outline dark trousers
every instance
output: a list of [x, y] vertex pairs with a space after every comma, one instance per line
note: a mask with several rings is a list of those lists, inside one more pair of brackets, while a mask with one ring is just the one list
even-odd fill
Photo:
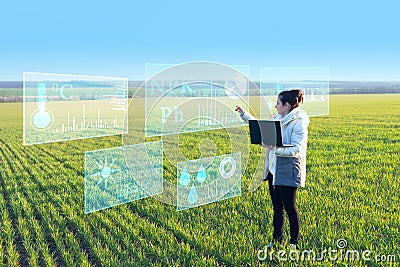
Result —
[[296, 205], [296, 193], [297, 189], [296, 187], [272, 185], [273, 176], [270, 172], [267, 177], [269, 186], [269, 190], [273, 206], [274, 215], [273, 218], [273, 224], [274, 230], [273, 235], [273, 239], [281, 243], [282, 238], [282, 234], [284, 227], [284, 218], [285, 220], [284, 209], [288, 215], [290, 227], [290, 244], [297, 244], [299, 240], [300, 232], [300, 219], [298, 211]]

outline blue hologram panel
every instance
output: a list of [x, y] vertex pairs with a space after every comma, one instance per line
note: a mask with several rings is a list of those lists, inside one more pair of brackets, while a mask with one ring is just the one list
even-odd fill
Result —
[[24, 145], [54, 142], [119, 134], [126, 133], [126, 122], [128, 99], [128, 80], [125, 78], [72, 75], [39, 73], [25, 72], [23, 80], [24, 106]]
[[241, 153], [233, 153], [207, 158], [203, 158], [196, 160], [192, 160], [184, 162], [179, 162], [177, 165], [177, 210], [183, 210], [219, 201], [241, 195], [241, 178], [242, 174], [241, 165]]
[[[163, 152], [162, 141], [146, 143], [100, 150], [85, 152], [85, 199], [84, 212], [89, 213], [115, 206], [158, 194], [163, 193]], [[127, 156], [134, 158], [131, 160], [127, 160]]]
[[301, 89], [304, 93], [304, 102], [301, 108], [307, 112], [308, 116], [312, 117], [316, 116], [329, 115], [329, 67], [281, 67], [279, 68], [260, 68], [260, 114], [259, 118], [264, 119], [270, 119], [267, 114], [272, 114], [276, 113], [275, 107], [278, 94], [283, 91], [294, 89]]
[[[145, 88], [145, 133], [146, 137], [166, 135], [243, 126], [244, 122], [239, 118], [234, 110], [236, 105], [240, 105], [247, 110], [249, 103], [249, 81], [247, 76], [248, 70], [247, 66], [240, 68], [246, 72], [244, 74], [235, 68], [218, 64], [201, 62], [195, 63], [176, 65], [161, 71], [146, 79]], [[146, 76], [149, 77], [148, 70], [146, 69]]]

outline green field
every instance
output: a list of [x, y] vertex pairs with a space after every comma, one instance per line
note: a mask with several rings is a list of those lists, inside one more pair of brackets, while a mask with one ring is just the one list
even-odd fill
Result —
[[[22, 146], [22, 103], [0, 104], [0, 266], [225, 266], [399, 266], [400, 258], [400, 94], [396, 95], [330, 95], [330, 115], [311, 119], [309, 130], [309, 142], [306, 187], [298, 192], [298, 206], [301, 218], [301, 232], [300, 251], [313, 250], [320, 254], [323, 250], [338, 249], [336, 240], [345, 239], [347, 243], [345, 250], [370, 251], [369, 260], [330, 259], [326, 256], [321, 262], [308, 260], [298, 261], [258, 260], [257, 255], [268, 243], [272, 235], [272, 208], [266, 183], [253, 192], [248, 191], [256, 159], [262, 154], [260, 148], [252, 145], [247, 166], [243, 166], [242, 196], [178, 212], [174, 206], [168, 205], [151, 198], [140, 200], [90, 214], [84, 214], [84, 151], [122, 146], [122, 136], [106, 137], [31, 146]], [[192, 158], [199, 157], [198, 141], [204, 138], [211, 138], [218, 146], [216, 154], [230, 152], [224, 146], [225, 133], [221, 131], [181, 136], [183, 153]], [[164, 167], [166, 179], [173, 181], [176, 170], [167, 160]], [[285, 249], [288, 241], [288, 222], [285, 231], [285, 244], [280, 248]]]

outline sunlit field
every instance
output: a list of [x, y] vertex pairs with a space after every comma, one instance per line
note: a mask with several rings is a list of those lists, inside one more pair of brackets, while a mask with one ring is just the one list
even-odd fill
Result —
[[[23, 146], [23, 126], [22, 103], [0, 103], [0, 266], [226, 266], [375, 266], [398, 266], [400, 261], [400, 176], [400, 95], [330, 95], [330, 115], [311, 118], [308, 147], [306, 187], [298, 191], [298, 207], [301, 218], [301, 236], [298, 260], [278, 258], [277, 253], [263, 257], [260, 253], [272, 238], [272, 208], [267, 185], [263, 184], [252, 193], [249, 189], [256, 163], [263, 152], [261, 147], [251, 145], [246, 166], [242, 166], [242, 195], [203, 206], [180, 211], [174, 206], [163, 203], [153, 198], [148, 198], [89, 214], [84, 214], [84, 152], [124, 145], [122, 135], [38, 145]], [[182, 153], [193, 159], [200, 157], [199, 142], [205, 138], [211, 138], [217, 146], [217, 154], [229, 153], [226, 133], [221, 130], [185, 135], [180, 138]], [[177, 170], [166, 157], [164, 169], [166, 179], [173, 182]], [[274, 250], [287, 250], [289, 239], [289, 228], [287, 220], [284, 243]], [[304, 250], [316, 252], [315, 259], [301, 257]], [[328, 256], [329, 249], [341, 251], [336, 258]], [[343, 257], [349, 250], [354, 257]]]

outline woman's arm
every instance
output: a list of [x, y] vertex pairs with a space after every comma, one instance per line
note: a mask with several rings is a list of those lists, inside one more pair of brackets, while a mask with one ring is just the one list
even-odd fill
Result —
[[248, 112], [244, 110], [239, 106], [236, 106], [235, 111], [239, 112], [241, 119], [248, 123], [249, 120], [255, 120], [257, 119]]

